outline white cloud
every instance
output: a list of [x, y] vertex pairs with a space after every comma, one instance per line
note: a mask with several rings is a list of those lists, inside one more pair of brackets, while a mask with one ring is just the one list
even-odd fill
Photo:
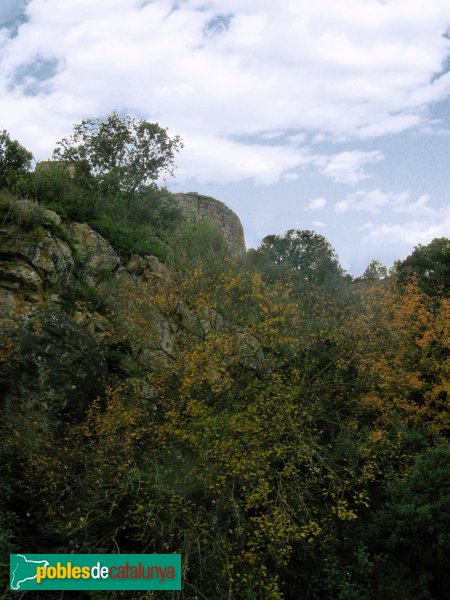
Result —
[[321, 143], [328, 140], [329, 138], [329, 136], [328, 136], [323, 133], [318, 133], [317, 135], [316, 133], [312, 139], [312, 143], [314, 144], [318, 143]]
[[[417, 200], [413, 201], [408, 193], [384, 193], [379, 190], [372, 190], [351, 206], [351, 208], [374, 214], [379, 214], [383, 222], [376, 223], [369, 220], [358, 227], [359, 231], [366, 234], [362, 239], [363, 242], [369, 242], [381, 247], [386, 243], [396, 247], [414, 246], [420, 243], [426, 244], [436, 237], [448, 237], [450, 233], [450, 207], [431, 207], [429, 195], [421, 195]], [[398, 215], [403, 215], [407, 218], [399, 224]], [[371, 208], [369, 198], [375, 199], [375, 203]]]
[[269, 132], [264, 132], [260, 134], [259, 138], [266, 140], [271, 140], [279, 138], [283, 136], [283, 131], [267, 131]]
[[363, 242], [371, 242], [377, 245], [387, 243], [397, 246], [407, 246], [411, 247], [419, 244], [427, 244], [437, 237], [445, 237], [449, 235], [450, 227], [450, 215], [446, 214], [443, 220], [435, 219], [432, 223], [420, 221], [412, 221], [400, 224], [388, 223], [379, 224], [370, 229], [370, 233], [363, 238]]
[[313, 226], [320, 227], [326, 227], [326, 224], [320, 221], [318, 221], [314, 220], [312, 223]]
[[362, 126], [357, 130], [356, 135], [362, 138], [371, 138], [389, 134], [399, 133], [416, 125], [421, 122], [421, 117], [417, 114], [402, 114], [400, 115], [395, 115], [389, 116], [382, 120]]
[[304, 133], [298, 133], [300, 134], [293, 135], [288, 138], [290, 143], [297, 144], [302, 144], [305, 142], [306, 138], [306, 134]]
[[[373, 0], [345, 0], [344, 6], [331, 0], [302, 3], [292, 0], [230, 0], [225, 4], [218, 0], [185, 0], [175, 6], [170, 0], [154, 0], [146, 4], [139, 0], [81, 0], [72, 3], [55, 0], [30, 0], [27, 9], [28, 21], [21, 25], [17, 36], [6, 41], [3, 29], [0, 35], [0, 109], [2, 124], [43, 159], [50, 153], [56, 140], [69, 132], [73, 123], [117, 109], [158, 121], [186, 138], [185, 162], [205, 180], [226, 181], [227, 169], [233, 182], [240, 176], [271, 182], [296, 164], [289, 144], [303, 144], [305, 131], [313, 133], [313, 140], [367, 138], [401, 131], [417, 125], [426, 125], [425, 108], [429, 103], [449, 96], [450, 76], [436, 77], [450, 50], [450, 42], [442, 35], [450, 24], [450, 5], [447, 0], [393, 0], [383, 3]], [[342, 183], [354, 184], [367, 177], [364, 167], [383, 158], [379, 152], [342, 152], [333, 157], [317, 157], [316, 165], [326, 176]], [[57, 71], [36, 96], [25, 95], [34, 87], [16, 82], [17, 70], [37, 58], [57, 60]], [[235, 142], [232, 155], [228, 141], [230, 137], [261, 136], [269, 141], [284, 134], [286, 149], [272, 151]], [[208, 159], [211, 171], [196, 161], [223, 147], [223, 167]], [[198, 151], [198, 138], [212, 143], [209, 152]], [[253, 162], [249, 156], [250, 151], [259, 154]]]
[[312, 211], [316, 210], [320, 210], [326, 207], [327, 203], [326, 199], [322, 197], [318, 197], [320, 198], [311, 199], [308, 204], [306, 208], [306, 210], [312, 210]]
[[282, 177], [280, 178], [284, 181], [288, 181], [286, 182], [293, 181], [298, 181], [296, 180], [300, 179], [300, 175], [296, 173], [292, 173], [286, 172], [288, 173], [283, 173]]
[[403, 214], [418, 217], [435, 216], [436, 212], [430, 205], [430, 195], [422, 195], [416, 200], [411, 200], [410, 193], [406, 192], [395, 193], [393, 192], [385, 192], [377, 188], [370, 190], [363, 190], [347, 195], [345, 199], [335, 204], [335, 213], [342, 214], [348, 211], [354, 211], [367, 212], [373, 214], [378, 214], [382, 211], [390, 210], [394, 213]]
[[373, 229], [374, 227], [374, 223], [371, 221], [367, 221], [369, 222], [366, 222], [357, 229], [360, 231], [369, 231]]
[[379, 151], [370, 151], [366, 152], [360, 151], [349, 151], [330, 156], [320, 156], [316, 158], [315, 163], [321, 170], [322, 174], [333, 179], [339, 183], [355, 184], [369, 177], [365, 172], [363, 167], [368, 164], [379, 162], [384, 159], [384, 155]]
[[303, 164], [309, 160], [299, 152], [287, 147], [273, 145], [269, 146], [255, 144], [251, 145], [245, 145], [211, 136], [191, 136], [186, 141], [187, 152], [180, 155], [178, 160], [177, 183], [194, 178], [201, 183], [220, 182], [218, 183], [233, 182], [253, 178], [257, 184], [271, 184], [281, 180], [291, 181], [298, 178], [297, 174], [288, 171]]

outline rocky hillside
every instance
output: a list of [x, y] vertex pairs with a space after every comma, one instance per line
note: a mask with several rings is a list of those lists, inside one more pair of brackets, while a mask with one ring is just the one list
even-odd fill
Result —
[[[145, 390], [147, 386], [136, 379], [135, 374], [149, 369], [154, 361], [168, 361], [178, 343], [177, 338], [187, 332], [197, 336], [204, 336], [212, 330], [224, 330], [224, 319], [214, 311], [206, 309], [198, 316], [180, 301], [169, 316], [150, 304], [146, 309], [154, 312], [152, 333], [140, 341], [117, 333], [117, 314], [113, 317], [115, 305], [110, 296], [143, 285], [171, 287], [171, 272], [157, 257], [150, 255], [134, 255], [122, 262], [109, 242], [86, 223], [63, 222], [57, 213], [26, 200], [14, 201], [15, 219], [5, 219], [0, 228], [0, 329], [2, 333], [0, 361], [0, 408], [5, 418], [14, 421], [18, 415], [31, 410], [49, 427], [54, 427], [60, 418], [64, 420], [80, 417], [95, 398], [103, 394], [109, 380], [119, 375], [126, 379], [133, 376], [133, 382]], [[226, 207], [213, 199], [198, 197], [203, 206], [213, 206], [216, 213], [227, 216], [226, 242], [236, 255], [242, 255], [245, 250], [241, 225], [238, 218]], [[259, 351], [256, 342], [248, 335], [245, 342], [247, 361], [253, 361]], [[125, 299], [120, 309], [126, 312], [128, 307]], [[202, 211], [200, 218], [208, 216]]]

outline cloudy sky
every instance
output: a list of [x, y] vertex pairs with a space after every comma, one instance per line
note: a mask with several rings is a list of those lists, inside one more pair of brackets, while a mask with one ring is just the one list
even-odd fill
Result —
[[283, 233], [290, 228], [312, 229], [325, 235], [334, 246], [344, 267], [352, 274], [360, 274], [372, 257], [388, 264], [409, 254], [415, 245], [450, 234], [450, 0], [443, 0], [249, 0], [0, 0], [0, 125], [42, 160], [49, 157], [57, 142], [84, 118], [104, 116], [114, 110], [158, 122], [183, 138], [186, 146], [177, 158], [177, 176], [166, 183], [173, 191], [197, 191], [219, 198], [234, 210], [243, 222], [248, 246], [256, 247], [266, 234]]

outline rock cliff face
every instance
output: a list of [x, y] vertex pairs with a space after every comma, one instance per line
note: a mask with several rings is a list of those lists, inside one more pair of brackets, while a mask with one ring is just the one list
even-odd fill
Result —
[[28, 232], [18, 224], [12, 224], [7, 226], [3, 226], [0, 231], [0, 276], [3, 288], [14, 290], [24, 296], [38, 298], [44, 289], [50, 290], [53, 284], [68, 285], [74, 263], [71, 250], [67, 243], [58, 237], [52, 236], [49, 227], [39, 226]]
[[223, 234], [225, 241], [233, 256], [239, 257], [244, 255], [246, 251], [243, 227], [237, 215], [221, 202], [213, 198], [201, 195], [194, 192], [173, 194], [174, 199], [177, 201], [182, 211], [188, 216], [198, 219], [208, 219], [218, 224]]
[[[77, 262], [84, 255], [83, 277], [92, 277], [89, 261], [94, 258], [111, 270], [120, 262], [109, 244], [85, 224], [72, 224], [75, 234], [82, 230], [88, 238], [92, 237], [96, 243], [91, 255], [86, 254], [89, 248], [81, 237], [79, 242], [67, 232], [71, 227], [61, 228], [58, 216], [50, 211], [42, 211], [43, 222], [39, 223], [3, 223], [0, 229], [0, 410], [5, 422], [13, 421], [25, 413], [41, 420], [43, 426], [54, 426], [62, 415], [70, 421], [81, 415], [92, 400], [103, 391], [107, 371], [106, 362], [97, 339], [92, 330], [77, 323], [78, 311], [75, 298], [82, 284], [77, 278]], [[93, 320], [103, 317], [80, 303], [80, 309]], [[67, 304], [74, 292], [74, 298]]]
[[[220, 332], [237, 327], [227, 322], [214, 310], [206, 308], [198, 315], [180, 300], [171, 311], [162, 312], [158, 307], [143, 303], [141, 310], [152, 312], [151, 326], [145, 336], [139, 329], [133, 337], [117, 339], [115, 328], [122, 317], [110, 310], [120, 290], [147, 288], [171, 287], [173, 274], [154, 256], [132, 256], [127, 264], [123, 264], [109, 243], [86, 223], [62, 223], [55, 212], [39, 208], [38, 216], [28, 221], [5, 219], [0, 222], [0, 420], [6, 428], [13, 425], [22, 414], [42, 422], [42, 430], [51, 432], [62, 422], [69, 424], [81, 418], [94, 399], [102, 396], [111, 379], [118, 376], [134, 382], [133, 387], [148, 391], [140, 373], [176, 354], [182, 336], [193, 335], [203, 339], [212, 332]], [[193, 209], [199, 218], [209, 218], [223, 225], [225, 238], [236, 256], [242, 255], [245, 249], [242, 227], [237, 217], [221, 203], [205, 197], [189, 194], [177, 196], [184, 210]], [[258, 342], [248, 332], [242, 331], [242, 363], [252, 370], [262, 357]], [[124, 300], [120, 309], [126, 313], [133, 308]], [[27, 211], [31, 208], [22, 202], [21, 209]]]

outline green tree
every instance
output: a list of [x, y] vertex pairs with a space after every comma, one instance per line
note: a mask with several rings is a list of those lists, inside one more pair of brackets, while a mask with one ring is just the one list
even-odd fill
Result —
[[387, 278], [389, 273], [388, 268], [376, 259], [372, 259], [362, 275], [362, 279], [371, 281], [382, 280]]
[[270, 235], [265, 237], [257, 251], [252, 254], [251, 261], [268, 275], [270, 279], [282, 279], [286, 277], [291, 277], [302, 287], [318, 284], [327, 284], [333, 287], [342, 277], [343, 271], [339, 264], [336, 253], [326, 238], [312, 231], [290, 229], [284, 236]]
[[12, 140], [5, 129], [0, 134], [0, 188], [13, 188], [20, 177], [30, 170], [33, 155], [16, 140]]
[[183, 146], [179, 136], [170, 137], [166, 129], [145, 120], [138, 120], [114, 112], [104, 119], [87, 119], [76, 125], [72, 135], [59, 141], [52, 157], [61, 161], [86, 164], [97, 181], [101, 192], [108, 194], [132, 194], [140, 191], [148, 185], [154, 182], [164, 173], [173, 174], [174, 155]]
[[447, 238], [435, 238], [426, 246], [419, 244], [409, 256], [403, 261], [397, 261], [395, 265], [400, 283], [403, 284], [414, 275], [418, 276], [418, 281], [422, 291], [433, 296], [448, 296], [450, 292], [450, 240]]
[[[403, 478], [387, 487], [386, 501], [375, 513], [367, 531], [373, 546], [382, 551], [386, 559], [384, 572], [379, 574], [380, 581], [379, 597], [391, 598], [410, 598], [413, 589], [415, 598], [447, 598], [450, 581], [450, 445], [442, 444], [433, 448], [429, 448], [416, 456], [414, 466], [408, 477]], [[395, 569], [389, 568], [389, 563], [397, 565]]]

